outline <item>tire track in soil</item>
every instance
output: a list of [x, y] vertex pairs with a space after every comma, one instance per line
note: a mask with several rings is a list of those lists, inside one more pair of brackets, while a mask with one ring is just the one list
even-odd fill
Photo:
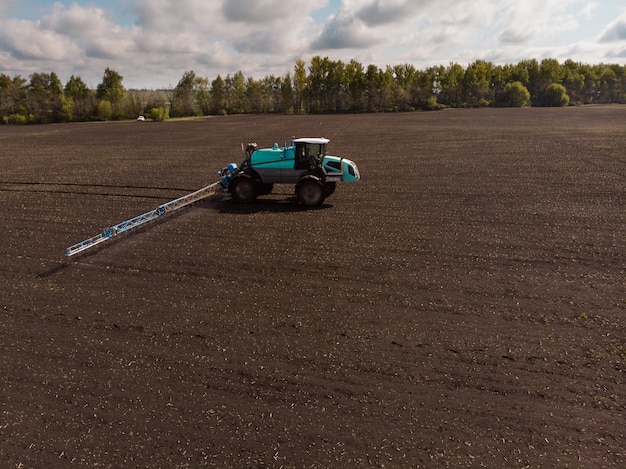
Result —
[[[55, 194], [76, 195], [90, 195], [110, 197], [146, 198], [151, 199], [174, 199], [180, 196], [171, 192], [189, 193], [195, 189], [181, 188], [174, 188], [147, 186], [117, 185], [105, 184], [54, 183], [40, 182], [0, 182], [0, 192], [29, 192]], [[137, 194], [128, 193], [122, 191], [148, 191], [167, 192], [167, 194], [159, 195], [141, 193]], [[117, 189], [121, 192], [105, 191], [100, 191], [97, 189]], [[81, 188], [84, 190], [70, 190], [64, 188]]]

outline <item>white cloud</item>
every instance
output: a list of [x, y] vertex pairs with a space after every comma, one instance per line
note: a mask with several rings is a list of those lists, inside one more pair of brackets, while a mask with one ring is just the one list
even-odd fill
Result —
[[614, 60], [615, 59], [626, 60], [626, 47], [620, 47], [622, 48], [613, 49], [609, 50], [606, 54], [605, 57], [608, 59]]
[[191, 29], [210, 27], [217, 31], [222, 31], [223, 18], [221, 14], [221, 3], [214, 1], [192, 0], [178, 0], [174, 2], [169, 0], [152, 0], [148, 1], [135, 1], [134, 12], [138, 15], [137, 23], [141, 28], [150, 31], [157, 31], [163, 33], [179, 33]]
[[35, 22], [23, 20], [9, 20], [2, 22], [2, 27], [0, 30], [0, 48], [19, 60], [56, 61], [68, 60], [80, 53], [80, 49], [69, 39], [65, 36], [41, 27], [40, 22]]
[[302, 20], [311, 11], [325, 6], [326, 1], [304, 0], [258, 0], [252, 2], [248, 0], [228, 0], [223, 2], [222, 6], [222, 10], [225, 20], [229, 22], [243, 23], [245, 25], [252, 26], [273, 27], [277, 26], [286, 29], [293, 27], [297, 27], [297, 22]]
[[524, 44], [531, 41], [535, 37], [535, 32], [532, 30], [525, 30], [525, 31], [518, 29], [508, 29], [501, 32], [498, 36], [499, 41], [504, 44]]
[[107, 17], [103, 9], [96, 7], [85, 8], [77, 4], [73, 4], [67, 9], [60, 4], [55, 4], [51, 12], [42, 18], [41, 23], [42, 28], [56, 32], [56, 33], [79, 39], [84, 39], [94, 36], [101, 36], [114, 33], [115, 29], [118, 29], [111, 19]]
[[384, 39], [373, 30], [367, 28], [364, 22], [347, 12], [341, 12], [329, 20], [320, 34], [319, 37], [312, 41], [311, 46], [312, 51], [339, 49], [364, 49], [381, 43]]
[[80, 74], [88, 84], [98, 84], [107, 66], [124, 76], [126, 87], [156, 87], [176, 84], [186, 69], [212, 79], [218, 74], [224, 76], [241, 70], [246, 75], [261, 78], [269, 74], [280, 75], [292, 70], [297, 57], [309, 61], [313, 55], [327, 56], [333, 60], [357, 60], [366, 66], [372, 64], [381, 66], [411, 63], [420, 68], [452, 62], [467, 63], [480, 59], [510, 63], [525, 58], [540, 58], [551, 55], [561, 60], [568, 58], [591, 63], [624, 56], [626, 36], [626, 13], [609, 0], [349, 0], [106, 0], [79, 1], [59, 0], [39, 15], [31, 10], [18, 19], [21, 3], [17, 0], [5, 0], [0, 3], [0, 54], [4, 73], [19, 74], [35, 71], [56, 71], [62, 80]]
[[8, 15], [13, 13], [13, 12], [17, 10], [19, 0], [3, 0], [0, 4], [0, 16], [6, 17]]
[[581, 2], [577, 0], [556, 1], [552, 0], [529, 0], [522, 2], [515, 2], [511, 4], [502, 17], [500, 23], [503, 28], [498, 37], [503, 44], [529, 44], [556, 38], [575, 30], [579, 25], [577, 18], [578, 10], [574, 5]]
[[424, 11], [434, 0], [429, 0], [418, 2], [410, 0], [396, 0], [390, 1], [374, 0], [370, 0], [353, 9], [355, 17], [362, 21], [368, 26], [378, 26], [390, 24], [396, 25], [409, 20]]
[[617, 42], [626, 40], [626, 13], [624, 15], [608, 25], [606, 29], [601, 33], [599, 40], [600, 42], [605, 43]]

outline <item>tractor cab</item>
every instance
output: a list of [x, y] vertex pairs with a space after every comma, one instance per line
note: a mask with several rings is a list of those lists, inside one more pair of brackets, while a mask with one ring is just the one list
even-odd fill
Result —
[[326, 155], [326, 150], [329, 140], [324, 138], [301, 138], [299, 139], [294, 139], [293, 142], [295, 155], [295, 169], [306, 170], [312, 170], [320, 168], [323, 160]]

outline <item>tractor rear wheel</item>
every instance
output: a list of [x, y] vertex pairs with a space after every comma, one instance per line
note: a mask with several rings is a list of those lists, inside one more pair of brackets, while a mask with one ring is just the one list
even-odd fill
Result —
[[241, 175], [233, 178], [229, 183], [229, 190], [233, 199], [234, 200], [239, 203], [249, 203], [255, 200], [257, 196], [257, 189], [255, 181], [250, 177], [246, 175]]
[[299, 201], [302, 205], [309, 207], [316, 207], [321, 205], [324, 201], [325, 197], [324, 188], [322, 184], [319, 180], [312, 178], [307, 178], [299, 182], [296, 187], [296, 194]]
[[324, 189], [324, 193], [325, 197], [328, 197], [333, 194], [336, 188], [336, 182], [325, 182], [323, 185]]

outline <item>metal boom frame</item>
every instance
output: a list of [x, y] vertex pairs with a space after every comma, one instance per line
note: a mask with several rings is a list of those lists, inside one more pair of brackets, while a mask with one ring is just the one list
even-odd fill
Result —
[[218, 181], [194, 192], [158, 206], [156, 209], [104, 229], [101, 233], [69, 247], [65, 251], [64, 256], [70, 257], [85, 251], [105, 242], [118, 235], [131, 230], [145, 224], [166, 214], [170, 213], [209, 196], [222, 189], [225, 185], [220, 181]]

